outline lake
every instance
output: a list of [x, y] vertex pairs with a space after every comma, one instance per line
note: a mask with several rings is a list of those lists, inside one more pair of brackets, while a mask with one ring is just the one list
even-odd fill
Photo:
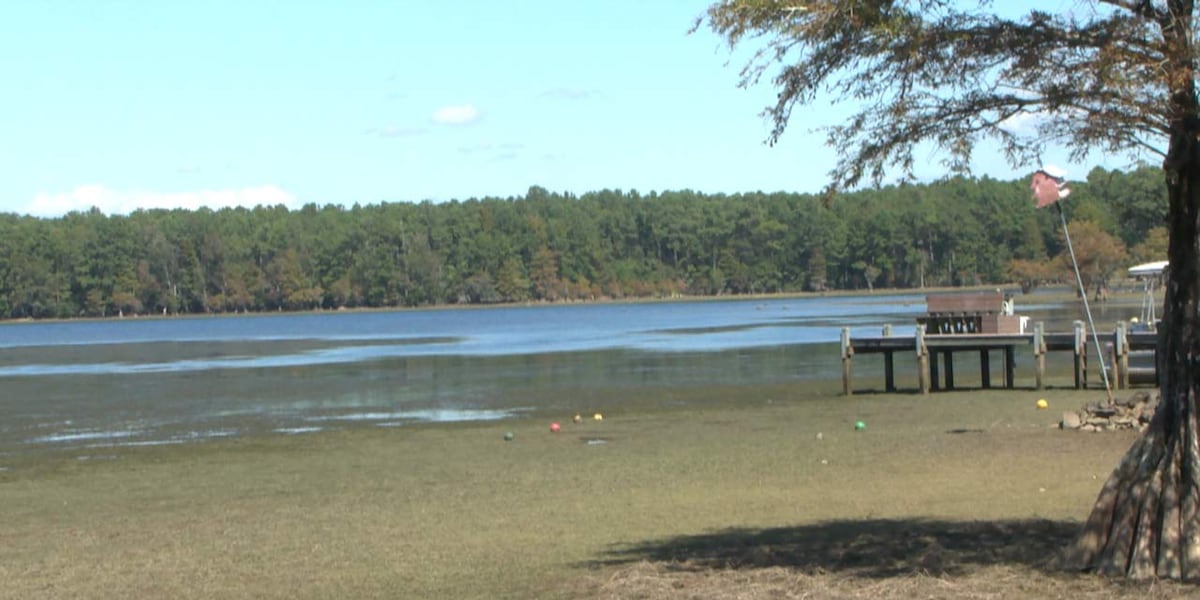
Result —
[[[293, 435], [352, 426], [396, 427], [425, 422], [502, 419], [531, 414], [615, 412], [630, 404], [668, 407], [681, 402], [679, 390], [727, 389], [738, 386], [838, 381], [841, 365], [836, 346], [842, 327], [850, 327], [855, 335], [876, 335], [885, 323], [906, 335], [925, 311], [924, 294], [884, 295], [420, 310], [6, 323], [0, 326], [0, 457], [50, 448], [85, 448], [172, 444], [230, 436], [261, 434]], [[877, 361], [856, 362], [856, 377], [877, 374]]]

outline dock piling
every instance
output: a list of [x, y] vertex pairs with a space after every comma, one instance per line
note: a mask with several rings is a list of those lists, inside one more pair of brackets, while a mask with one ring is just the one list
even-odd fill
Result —
[[1034, 327], [1034, 332], [1033, 349], [1035, 360], [1035, 369], [1036, 389], [1040, 390], [1044, 389], [1045, 363], [1046, 345], [1045, 338], [1044, 323], [1038, 321]]
[[1013, 346], [1005, 346], [1004, 352], [1005, 385], [1006, 389], [1015, 389], [1015, 350]]
[[852, 365], [853, 347], [850, 340], [850, 329], [844, 326], [841, 331], [841, 348], [842, 366], [843, 394], [848, 396], [852, 395], [852, 388], [851, 384], [852, 374]]
[[1113, 339], [1111, 364], [1113, 365], [1114, 381], [1113, 389], [1118, 390], [1129, 386], [1129, 350], [1126, 323], [1120, 320], [1117, 324]]
[[988, 349], [980, 349], [981, 386], [985, 389], [991, 388], [990, 373], [990, 355]]
[[1075, 339], [1075, 390], [1087, 389], [1087, 331], [1082, 320], [1076, 320], [1074, 329]]
[[929, 352], [925, 340], [925, 330], [923, 325], [916, 326], [915, 339], [919, 387], [922, 394], [928, 394], [930, 390], [930, 384], [929, 379], [930, 373]]
[[[890, 393], [896, 391], [894, 373], [894, 354], [891, 350], [884, 352], [885, 386], [885, 390]], [[892, 333], [892, 328], [891, 324], [885, 324], [882, 329], [882, 333], [883, 337], [891, 337]]]

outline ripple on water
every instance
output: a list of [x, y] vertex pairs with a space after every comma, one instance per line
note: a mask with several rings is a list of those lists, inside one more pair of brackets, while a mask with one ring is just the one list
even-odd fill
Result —
[[30, 438], [27, 443], [38, 444], [47, 444], [81, 442], [93, 442], [97, 440], [119, 440], [142, 435], [140, 430], [71, 430]]
[[313, 433], [322, 431], [325, 428], [314, 426], [304, 426], [302, 427], [283, 427], [272, 429], [273, 432], [282, 434], [293, 435], [308, 433]]
[[194, 430], [176, 434], [156, 436], [154, 432], [137, 429], [109, 430], [70, 430], [34, 437], [26, 440], [26, 444], [61, 445], [74, 446], [86, 448], [159, 446], [178, 444], [217, 438], [238, 436], [242, 432], [236, 429], [227, 428], [208, 430]]
[[426, 422], [435, 423], [442, 422], [487, 421], [509, 418], [526, 409], [491, 410], [485, 409], [425, 409], [417, 410], [384, 412], [380, 411], [352, 413], [308, 417], [306, 420], [320, 422], [366, 422], [373, 421], [382, 426], [396, 426], [414, 422]]

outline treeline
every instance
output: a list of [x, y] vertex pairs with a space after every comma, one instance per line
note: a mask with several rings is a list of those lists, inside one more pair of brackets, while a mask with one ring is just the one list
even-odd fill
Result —
[[[1058, 215], [1052, 210], [1035, 211], [1026, 180], [957, 179], [926, 185], [903, 185], [841, 195], [831, 201], [816, 195], [790, 193], [711, 195], [686, 190], [647, 194], [607, 190], [575, 196], [532, 187], [524, 197], [342, 207], [309, 205], [294, 211], [281, 206], [211, 210], [142, 210], [127, 216], [107, 216], [96, 210], [50, 219], [0, 214], [0, 318], [32, 318], [384, 307], [671, 296], [769, 293], [811, 290], [974, 285], [1018, 281], [1028, 286], [1069, 276]], [[1128, 172], [1093, 170], [1066, 203], [1073, 241], [1089, 282], [1103, 281], [1135, 260], [1165, 257], [1165, 193], [1160, 169], [1144, 167]]]

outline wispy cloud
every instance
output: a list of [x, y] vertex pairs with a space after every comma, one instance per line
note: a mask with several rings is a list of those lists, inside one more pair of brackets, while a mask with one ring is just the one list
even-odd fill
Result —
[[470, 104], [464, 104], [466, 105], [446, 106], [436, 109], [432, 115], [432, 119], [434, 123], [448, 125], [462, 125], [471, 123], [477, 121], [481, 116], [479, 110], [474, 106]]
[[41, 217], [57, 217], [73, 211], [85, 211], [95, 207], [107, 214], [127, 214], [139, 209], [172, 209], [179, 208], [193, 210], [203, 207], [214, 209], [239, 206], [247, 207], [284, 205], [290, 208], [297, 208], [297, 199], [290, 193], [274, 185], [267, 185], [237, 189], [187, 191], [183, 192], [163, 192], [143, 190], [114, 190], [102, 185], [84, 185], [67, 192], [39, 194], [20, 212]]

